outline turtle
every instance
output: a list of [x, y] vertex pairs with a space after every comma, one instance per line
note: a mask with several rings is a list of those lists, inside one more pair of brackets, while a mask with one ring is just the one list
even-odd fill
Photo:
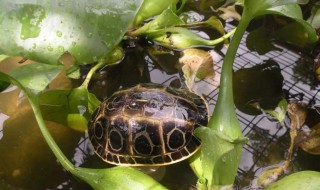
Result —
[[139, 166], [158, 166], [172, 164], [186, 159], [195, 153], [200, 147], [200, 140], [192, 134], [196, 128], [200, 126], [206, 126], [208, 122], [208, 108], [204, 99], [200, 96], [187, 90], [174, 88], [160, 84], [150, 83], [142, 83], [132, 87], [117, 91], [108, 98], [102, 102], [94, 112], [91, 120], [88, 124], [88, 135], [97, 155], [105, 162], [116, 165]]

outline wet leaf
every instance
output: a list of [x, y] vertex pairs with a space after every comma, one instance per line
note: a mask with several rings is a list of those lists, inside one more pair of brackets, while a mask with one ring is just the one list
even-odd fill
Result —
[[84, 88], [77, 88], [70, 90], [55, 90], [47, 91], [39, 95], [39, 102], [41, 109], [43, 115], [46, 120], [54, 121], [58, 123], [63, 124], [70, 127], [75, 130], [83, 132], [87, 129], [87, 123], [91, 118], [92, 113], [98, 106], [100, 102], [94, 95], [90, 93]]
[[23, 66], [12, 69], [9, 73], [9, 75], [13, 77], [21, 83], [24, 87], [34, 91], [39, 92], [45, 89], [50, 82], [62, 71], [63, 67], [64, 66], [58, 65], [51, 65], [39, 63], [33, 63], [31, 64], [23, 65]]
[[278, 106], [273, 110], [262, 110], [265, 112], [271, 115], [277, 119], [280, 123], [283, 122], [283, 121], [285, 118], [287, 110], [287, 106], [288, 104], [286, 100], [286, 99], [283, 98], [280, 102], [279, 100]]
[[68, 51], [75, 58], [78, 63], [91, 63], [100, 58], [104, 57], [118, 44], [133, 21], [133, 20], [143, 0], [125, 1], [110, 0], [106, 1], [92, 1], [85, 3], [73, 0], [69, 1], [62, 0], [52, 1], [47, 0], [41, 1], [28, 0], [23, 2], [4, 0], [0, 2], [0, 54], [16, 56], [22, 56], [37, 61], [45, 63], [57, 63], [60, 57], [63, 53]]
[[268, 32], [266, 28], [265, 27], [261, 27], [257, 29], [250, 32], [246, 40], [246, 44], [249, 50], [254, 51], [258, 51], [256, 52], [262, 55], [270, 51], [277, 50], [281, 50], [272, 44], [271, 40], [268, 36]]
[[300, 139], [303, 138], [303, 139], [302, 143], [299, 144], [300, 148], [301, 148], [306, 152], [316, 155], [320, 155], [320, 123], [317, 124], [317, 125], [311, 128], [311, 131], [306, 134], [305, 134], [306, 132], [300, 132], [299, 136], [296, 138]]
[[201, 151], [201, 160], [203, 175], [208, 182], [208, 186], [211, 187], [218, 184], [222, 186], [232, 184], [234, 180], [234, 175], [236, 174], [239, 162], [240, 162], [242, 149], [243, 144], [245, 144], [247, 140], [246, 138], [231, 139], [228, 137], [218, 133], [210, 128], [204, 127], [200, 127], [195, 130], [196, 136], [200, 138], [202, 142]]

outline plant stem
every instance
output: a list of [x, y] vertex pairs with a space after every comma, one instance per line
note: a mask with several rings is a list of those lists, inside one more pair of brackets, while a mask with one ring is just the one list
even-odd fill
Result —
[[32, 95], [31, 93], [27, 92], [26, 93], [29, 98], [30, 99], [35, 101], [29, 101], [33, 110], [34, 114], [42, 134], [50, 148], [63, 167], [68, 171], [74, 174], [75, 168], [74, 166], [63, 153], [56, 143], [55, 142], [53, 138], [49, 132], [46, 127], [45, 122], [42, 116], [38, 102], [38, 97], [35, 96], [37, 95]]
[[237, 28], [231, 30], [231, 31], [224, 35], [214, 40], [210, 40], [209, 42], [211, 43], [208, 45], [217, 45], [217, 44], [222, 42], [224, 41], [234, 34], [236, 30], [236, 29]]
[[98, 63], [93, 67], [91, 68], [82, 84], [81, 83], [81, 87], [85, 88], [86, 90], [88, 87], [88, 85], [92, 77], [95, 72], [106, 64], [104, 60], [102, 59], [100, 59]]
[[232, 78], [233, 72], [233, 65], [237, 50], [242, 38], [245, 31], [251, 19], [244, 15], [239, 23], [226, 53], [222, 67], [220, 85], [217, 103], [215, 107], [214, 113], [210, 119], [209, 123], [209, 127], [219, 131], [233, 139], [238, 138], [241, 133], [241, 128], [233, 125], [239, 125], [234, 108], [233, 91], [233, 82]]

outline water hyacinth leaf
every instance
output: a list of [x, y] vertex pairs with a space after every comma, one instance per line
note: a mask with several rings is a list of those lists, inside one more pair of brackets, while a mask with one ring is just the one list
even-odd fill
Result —
[[262, 110], [265, 112], [271, 115], [277, 119], [280, 123], [284, 120], [286, 115], [288, 103], [287, 103], [286, 99], [283, 98], [278, 104], [278, 106], [273, 110]]
[[112, 0], [104, 1], [91, 1], [84, 4], [74, 0], [68, 1], [63, 0], [51, 1], [47, 0], [41, 1], [27, 0], [22, 2], [5, 0], [0, 2], [0, 54], [25, 57], [37, 61], [45, 63], [57, 63], [60, 57], [64, 52], [68, 52], [75, 58], [78, 63], [91, 63], [100, 58], [104, 57], [118, 44], [133, 21], [134, 17], [143, 0], [123, 1]]
[[243, 143], [244, 145], [248, 139], [241, 137], [235, 139], [231, 139], [228, 137], [218, 133], [210, 128], [204, 127], [200, 127], [195, 130], [195, 134], [202, 140], [201, 154], [202, 166], [203, 177], [205, 177], [208, 183], [208, 187], [214, 187], [217, 185], [223, 186], [233, 184], [235, 174], [236, 174], [239, 162], [242, 156], [234, 157], [234, 155], [241, 155]]
[[68, 126], [72, 129], [76, 131], [83, 132], [85, 132], [87, 129], [87, 125], [88, 121], [83, 115], [79, 114], [72, 114], [72, 113], [67, 115], [67, 120]]
[[48, 120], [56, 122], [65, 125], [67, 125], [67, 120], [66, 116], [67, 116], [69, 112], [68, 103], [68, 94], [71, 92], [68, 90], [51, 90], [39, 94], [39, 103], [41, 110], [41, 112], [45, 120]]
[[318, 39], [314, 29], [306, 22], [302, 20], [297, 20], [298, 22], [291, 23], [286, 25], [274, 33], [273, 36], [276, 40], [284, 41], [288, 43], [290, 43], [303, 47], [308, 44], [315, 43]]
[[35, 92], [39, 92], [45, 89], [50, 82], [62, 71], [63, 67], [62, 65], [51, 65], [39, 63], [30, 63], [32, 64], [27, 64], [20, 67], [17, 67], [13, 69], [8, 74], [20, 82], [24, 87], [34, 91]]
[[83, 168], [79, 168], [78, 177], [87, 181], [91, 186], [95, 190], [112, 190], [110, 189], [127, 190], [169, 190], [163, 186], [158, 182], [151, 177], [136, 169], [129, 167], [125, 167], [117, 166], [119, 167], [114, 167], [106, 169], [91, 169]]
[[213, 46], [225, 41], [226, 40], [235, 32], [235, 29], [231, 31], [225, 35], [219, 38], [212, 40], [205, 39], [194, 33], [188, 29], [187, 28], [177, 27], [168, 27], [170, 28], [155, 30], [156, 31], [151, 31], [146, 34], [147, 37], [152, 40], [157, 42], [161, 45], [168, 48], [181, 49], [200, 46]]
[[68, 126], [73, 129], [83, 132], [87, 129], [87, 123], [90, 117], [93, 112], [98, 106], [100, 102], [96, 97], [85, 89], [80, 87], [75, 89], [69, 90], [53, 90], [44, 92], [40, 94], [39, 98], [39, 102], [43, 117], [47, 120], [53, 121]]
[[132, 31], [132, 35], [139, 36], [137, 35], [142, 35], [150, 30], [157, 30], [157, 29], [169, 27], [181, 24], [185, 24], [184, 23], [172, 10], [173, 9], [166, 9], [156, 18], [153, 20], [147, 23], [133, 32]]
[[273, 110], [277, 107], [279, 102], [284, 98], [283, 89], [282, 90], [284, 77], [283, 78], [279, 64], [272, 60], [267, 60], [266, 62], [254, 66], [249, 68], [242, 68], [238, 70], [233, 73], [233, 84], [234, 101], [237, 108], [241, 111], [247, 114], [253, 115], [262, 114], [261, 110]]
[[316, 29], [320, 28], [320, 5], [316, 5], [312, 7], [311, 14], [309, 18], [307, 20], [311, 25], [312, 27]]
[[265, 188], [265, 190], [301, 190], [299, 189], [308, 190], [316, 190], [320, 189], [320, 182], [319, 180], [320, 176], [320, 172], [312, 171], [301, 171], [289, 175], [274, 183], [269, 186], [270, 187]]
[[261, 15], [268, 14], [278, 14], [289, 17], [293, 18], [297, 18], [301, 19], [302, 15], [301, 10], [298, 4], [303, 4], [308, 3], [308, 0], [257, 0], [247, 0], [242, 2], [242, 3], [246, 8], [246, 14], [250, 15], [251, 18]]
[[268, 33], [265, 27], [261, 27], [257, 29], [250, 32], [246, 40], [246, 44], [249, 50], [254, 51], [256, 51], [258, 54], [262, 55], [270, 51], [276, 50], [280, 50], [280, 49], [274, 46], [271, 41], [269, 37], [268, 38]]
[[156, 2], [153, 0], [144, 0], [139, 10], [134, 19], [133, 25], [135, 26], [139, 24], [143, 21], [149, 18], [157, 15], [161, 13], [171, 5], [177, 4], [178, 0], [168, 0], [156, 1]]

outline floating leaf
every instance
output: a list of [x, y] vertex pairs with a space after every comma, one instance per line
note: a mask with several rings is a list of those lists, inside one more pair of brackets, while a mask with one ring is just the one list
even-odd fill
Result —
[[301, 47], [303, 47], [308, 44], [316, 42], [318, 40], [317, 36], [313, 35], [315, 34], [315, 30], [308, 23], [300, 21], [301, 22], [296, 22], [288, 24], [284, 26], [280, 29], [274, 32], [273, 37], [277, 40], [283, 41], [297, 45]]
[[301, 172], [294, 173], [285, 177], [266, 188], [264, 189], [267, 190], [301, 190], [299, 189], [308, 190], [316, 190], [320, 189], [320, 182], [319, 180], [320, 176], [320, 172], [312, 171], [299, 171]]
[[249, 50], [250, 49], [252, 51], [256, 51], [261, 55], [262, 55], [270, 51], [277, 50], [281, 50], [272, 44], [271, 40], [268, 36], [268, 32], [266, 28], [265, 27], [261, 27], [257, 29], [250, 32], [246, 40], [246, 44]]
[[287, 108], [288, 103], [287, 103], [286, 99], [283, 98], [280, 102], [279, 100], [278, 106], [273, 110], [262, 110], [265, 112], [271, 115], [277, 119], [280, 123], [285, 119]]
[[284, 97], [282, 88], [283, 84], [283, 78], [280, 67], [277, 63], [271, 60], [269, 60], [264, 63], [254, 66], [250, 68], [243, 68], [236, 71], [233, 76], [234, 90], [234, 99], [236, 107], [241, 111], [245, 113], [254, 115], [261, 114], [261, 109], [266, 110], [275, 110], [278, 104]]
[[6, 0], [2, 0], [0, 4], [0, 54], [25, 57], [37, 61], [45, 63], [57, 63], [60, 57], [64, 52], [68, 52], [80, 63], [91, 63], [106, 56], [120, 41], [132, 22], [143, 0], [130, 0], [120, 1], [116, 0], [100, 1], [89, 1], [85, 3], [81, 3], [75, 0], [68, 1], [62, 0], [53, 1], [47, 0], [40, 1], [28, 0], [22, 2]]
[[17, 67], [13, 69], [9, 72], [9, 75], [13, 77], [21, 83], [24, 87], [34, 91], [39, 92], [45, 89], [50, 82], [62, 71], [63, 67], [64, 66], [58, 65], [51, 65], [39, 63], [30, 63], [32, 64], [27, 64], [20, 67]]

